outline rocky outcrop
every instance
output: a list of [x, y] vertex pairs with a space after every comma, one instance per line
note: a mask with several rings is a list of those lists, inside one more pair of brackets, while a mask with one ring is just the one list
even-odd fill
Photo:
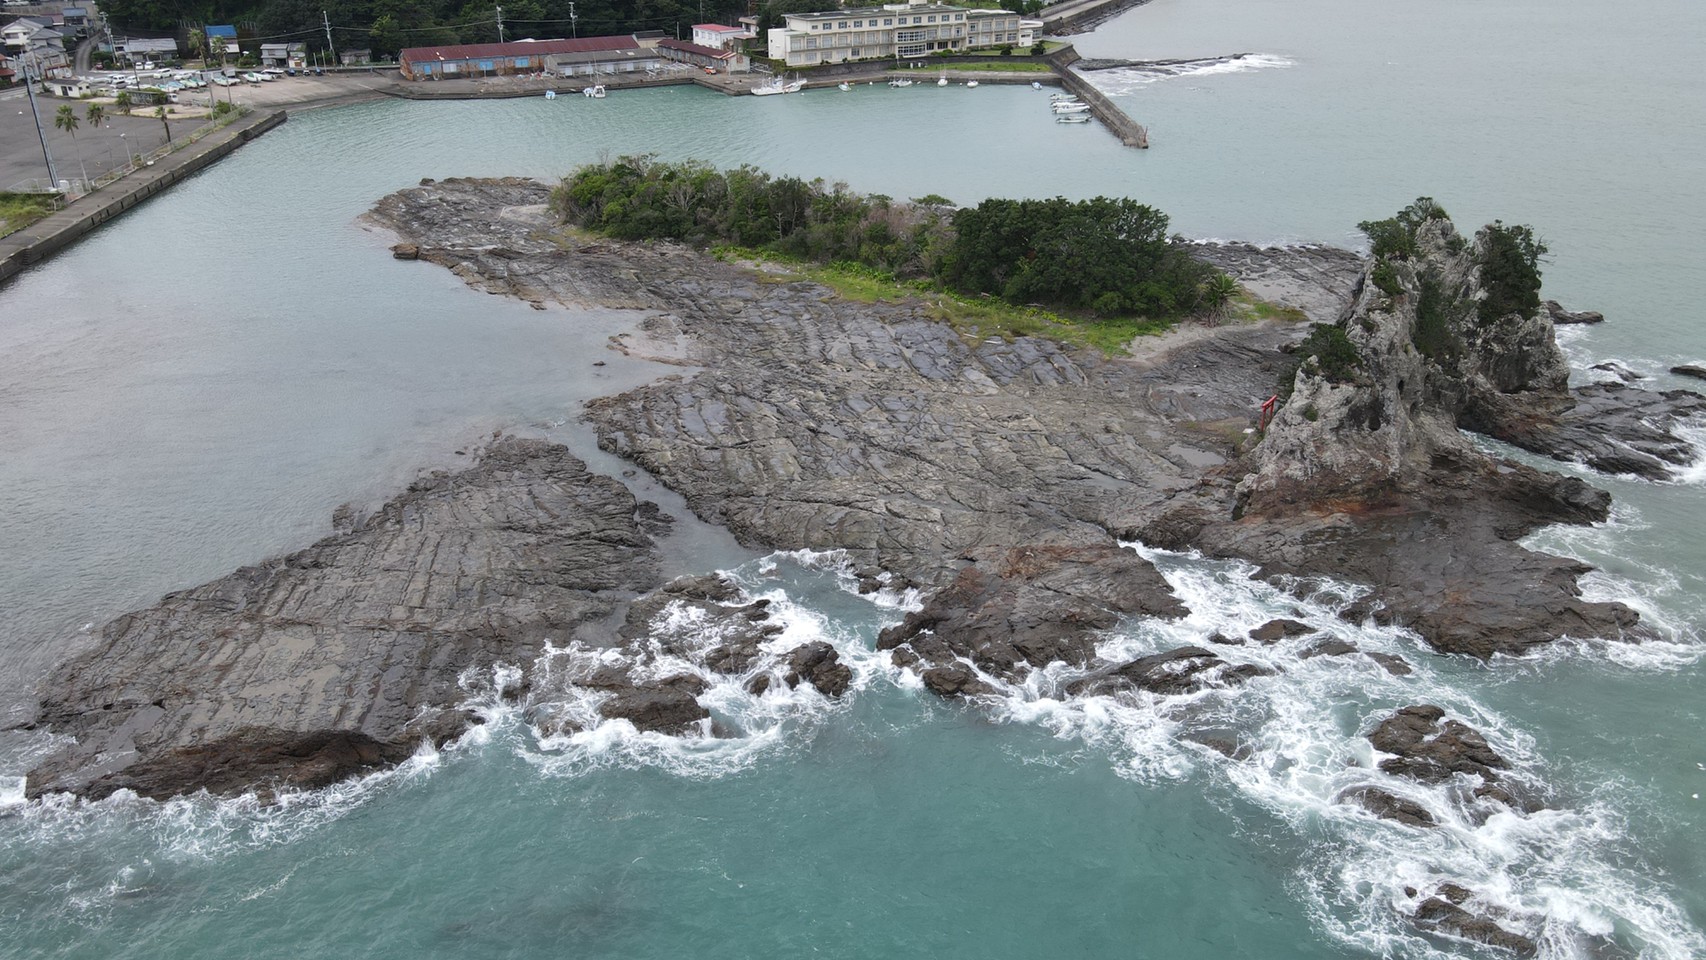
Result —
[[1605, 319], [1602, 313], [1595, 311], [1570, 311], [1564, 308], [1555, 300], [1544, 300], [1542, 306], [1549, 320], [1555, 325], [1588, 325], [1602, 323]]
[[1461, 774], [1479, 782], [1472, 792], [1475, 797], [1493, 800], [1515, 809], [1531, 812], [1540, 808], [1534, 798], [1526, 796], [1505, 778], [1510, 764], [1490, 746], [1482, 734], [1460, 721], [1443, 719], [1446, 711], [1434, 705], [1418, 705], [1400, 709], [1377, 725], [1367, 738], [1377, 751], [1390, 755], [1378, 763], [1380, 771], [1426, 784], [1441, 784]]
[[1099, 671], [1066, 686], [1066, 693], [1073, 696], [1098, 696], [1138, 689], [1161, 695], [1182, 695], [1196, 692], [1210, 686], [1233, 686], [1257, 676], [1267, 675], [1268, 671], [1251, 664], [1231, 665], [1208, 649], [1194, 646], [1186, 646], [1141, 658]]
[[[1623, 605], [1583, 602], [1575, 581], [1587, 569], [1577, 562], [1529, 552], [1514, 542], [1541, 524], [1595, 522], [1606, 517], [1610, 497], [1580, 482], [1489, 457], [1463, 436], [1460, 427], [1472, 425], [1511, 436], [1533, 422], [1526, 414], [1564, 397], [1569, 372], [1544, 316], [1510, 316], [1491, 324], [1480, 321], [1476, 245], [1460, 238], [1447, 220], [1429, 220], [1417, 230], [1417, 258], [1383, 265], [1391, 272], [1375, 283], [1373, 266], [1344, 319], [1306, 344], [1293, 389], [1230, 495], [1235, 520], [1216, 515], [1214, 500], [1187, 502], [1138, 533], [1158, 545], [1192, 545], [1223, 555], [1256, 559], [1269, 574], [1346, 577], [1375, 587], [1364, 605], [1350, 612], [1412, 627], [1439, 650], [1483, 656], [1521, 652], [1562, 635], [1616, 637], [1634, 634], [1638, 617]], [[1608, 428], [1619, 443], [1633, 431]]]
[[1123, 618], [1141, 616], [1177, 617], [1186, 613], [1153, 567], [1130, 551], [1109, 545], [1077, 547], [1024, 547], [991, 552], [960, 571], [953, 581], [930, 597], [925, 606], [878, 636], [877, 649], [894, 651], [895, 663], [919, 669], [929, 689], [946, 696], [988, 691], [967, 664], [997, 679], [1016, 681], [1032, 669], [1058, 662], [1081, 667], [1093, 660], [1099, 633], [1115, 627]]
[[1684, 364], [1671, 367], [1670, 372], [1675, 375], [1697, 379], [1706, 380], [1706, 366], [1691, 364]]
[[565, 637], [618, 611], [622, 602], [656, 580], [651, 540], [639, 526], [636, 500], [619, 482], [593, 475], [563, 448], [537, 441], [505, 440], [494, 444], [471, 470], [423, 478], [371, 516], [303, 550], [179, 593], [106, 625], [94, 650], [61, 666], [44, 684], [38, 723], [70, 741], [28, 774], [29, 795], [62, 790], [97, 798], [123, 788], [157, 798], [200, 789], [229, 794], [260, 785], [314, 787], [409, 756], [424, 741], [442, 744], [472, 723], [459, 673], [532, 661], [547, 636]]
[[[1399, 297], [1350, 278], [1351, 258], [1228, 246], [1200, 254], [1247, 278], [1314, 288], [1308, 311], [1351, 303], [1345, 334], [1376, 360], [1354, 378], [1298, 374], [1295, 393], [1252, 456], [1244, 433], [1290, 359], [1281, 350], [1302, 332], [1287, 324], [1244, 325], [1138, 345], [1135, 357], [1115, 360], [1038, 338], [968, 337], [939, 321], [930, 301], [854, 304], [812, 284], [776, 282], [774, 267], [719, 262], [668, 244], [596, 244], [563, 232], [543, 214], [546, 188], [523, 181], [448, 181], [385, 198], [373, 216], [476, 287], [530, 298], [659, 309], [640, 334], [614, 340], [615, 349], [698, 367], [589, 406], [601, 446], [644, 467], [685, 497], [691, 510], [754, 546], [845, 550], [856, 568], [885, 570], [926, 588], [946, 589], [969, 562], [1018, 546], [1111, 548], [1118, 537], [1254, 560], [1269, 574], [1339, 577], [1375, 586], [1366, 606], [1354, 612], [1412, 626], [1440, 649], [1481, 655], [1522, 651], [1562, 635], [1621, 637], [1637, 620], [1624, 606], [1582, 602], [1575, 584], [1582, 565], [1525, 551], [1515, 541], [1541, 524], [1601, 520], [1608, 498], [1586, 485], [1487, 457], [1461, 436], [1459, 418], [1471, 410], [1500, 415], [1499, 399], [1559, 390], [1569, 375], [1543, 316], [1459, 331], [1462, 349], [1447, 372], [1414, 347], [1418, 275], [1404, 274]], [[1424, 239], [1456, 301], [1472, 295], [1478, 276], [1444, 225]], [[979, 682], [968, 661], [925, 656], [912, 646], [937, 688], [964, 691]], [[1031, 664], [1016, 646], [1011, 662]]]

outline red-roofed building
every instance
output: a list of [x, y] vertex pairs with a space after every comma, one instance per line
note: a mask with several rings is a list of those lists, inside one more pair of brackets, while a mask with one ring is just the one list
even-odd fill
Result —
[[742, 27], [736, 27], [718, 24], [698, 24], [692, 26], [691, 42], [700, 46], [733, 50], [744, 50], [747, 42], [757, 37], [755, 31]]
[[675, 40], [663, 40], [658, 45], [658, 52], [667, 59], [690, 64], [710, 71], [726, 73], [743, 73], [750, 71], [750, 63], [746, 55], [737, 51], [711, 47]]
[[644, 49], [631, 35], [587, 38], [410, 48], [402, 50], [399, 57], [401, 74], [413, 80], [442, 79], [536, 72], [592, 74], [602, 72], [627, 72], [657, 67], [658, 55]]

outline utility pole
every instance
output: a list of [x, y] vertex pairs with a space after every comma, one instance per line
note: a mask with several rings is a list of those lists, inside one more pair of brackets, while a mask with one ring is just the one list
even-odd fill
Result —
[[[41, 123], [27, 62], [25, 68], [25, 85], [30, 104], [32, 116], [34, 120], [43, 152], [44, 159], [49, 176], [49, 188], [50, 192], [56, 192], [58, 187], [58, 180], [45, 138], [45, 134]], [[34, 55], [39, 73], [40, 65], [39, 55]]]
[[578, 16], [577, 18], [575, 3], [571, 1], [570, 6], [571, 34], [573, 38], [578, 38]]
[[495, 7], [497, 28], [499, 35], [499, 44], [505, 42], [505, 38], [503, 16], [503, 11], [501, 5]]
[[330, 30], [329, 18], [325, 10], [322, 10], [323, 24], [328, 45], [328, 49], [332, 52], [334, 63], [336, 59], [335, 48]]

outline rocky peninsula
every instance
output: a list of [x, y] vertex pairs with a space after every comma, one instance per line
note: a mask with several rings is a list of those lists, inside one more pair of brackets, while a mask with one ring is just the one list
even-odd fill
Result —
[[[1246, 683], [1255, 675], [1198, 646], [1127, 664], [1097, 662], [1094, 637], [1128, 616], [1175, 617], [1186, 612], [1154, 569], [1122, 540], [1250, 560], [1266, 575], [1332, 576], [1371, 588], [1349, 615], [1405, 625], [1446, 654], [1516, 654], [1563, 636], [1639, 639], [1643, 629], [1632, 609], [1581, 599], [1582, 563], [1525, 550], [1517, 540], [1540, 525], [1604, 520], [1610, 497], [1586, 483], [1484, 453], [1460, 431], [1468, 428], [1592, 466], [1675, 464], [1683, 454], [1669, 424], [1704, 401], [1694, 394], [1572, 390], [1545, 311], [1479, 325], [1457, 310], [1456, 351], [1429, 356], [1415, 347], [1422, 279], [1444, 277], [1457, 304], [1482, 297], [1471, 242], [1442, 219], [1423, 225], [1417, 258], [1378, 288], [1366, 261], [1340, 250], [1202, 246], [1197, 252], [1264, 296], [1300, 309], [1350, 346], [1349, 369], [1328, 368], [1306, 324], [1275, 321], [1176, 331], [1118, 358], [1033, 337], [971, 339], [932, 317], [927, 298], [864, 304], [751, 263], [726, 262], [678, 245], [593, 241], [564, 230], [548, 212], [546, 184], [508, 179], [429, 182], [382, 199], [370, 219], [401, 237], [395, 255], [444, 266], [475, 288], [532, 302], [642, 308], [651, 315], [610, 347], [673, 364], [679, 372], [588, 407], [600, 444], [682, 493], [690, 510], [757, 548], [843, 550], [868, 585], [917, 585], [928, 599], [878, 642], [941, 696], [971, 696], [1055, 661], [1087, 671], [1072, 695]], [[502, 695], [527, 701], [546, 641], [618, 652], [551, 679], [592, 693], [593, 715], [528, 714], [542, 731], [564, 733], [610, 718], [667, 734], [716, 735], [698, 696], [708, 675], [734, 676], [753, 691], [805, 683], [838, 697], [850, 679], [831, 649], [779, 649], [766, 607], [715, 576], [659, 584], [653, 533], [670, 518], [549, 443], [497, 441], [469, 471], [434, 475], [317, 545], [178, 594], [107, 625], [95, 650], [66, 664], [45, 683], [36, 725], [74, 739], [29, 775], [28, 790], [101, 796], [124, 787], [150, 796], [325, 784], [458, 735], [472, 723], [465, 677], [505, 662], [522, 674]], [[643, 641], [654, 618], [688, 605], [720, 640], [668, 653], [668, 676]], [[1259, 404], [1287, 384], [1292, 394], [1264, 433], [1256, 430]], [[1312, 655], [1355, 654], [1326, 644]]]

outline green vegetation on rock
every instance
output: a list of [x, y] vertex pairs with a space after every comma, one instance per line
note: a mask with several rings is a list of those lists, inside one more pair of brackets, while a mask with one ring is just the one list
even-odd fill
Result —
[[954, 210], [945, 198], [930, 195], [907, 203], [849, 192], [844, 185], [772, 176], [749, 166], [724, 171], [696, 162], [668, 163], [644, 155], [582, 166], [552, 191], [552, 209], [567, 222], [623, 240], [672, 239], [705, 246], [729, 245], [840, 270], [857, 270], [970, 298], [987, 297], [1018, 307], [1036, 307], [1084, 317], [1071, 323], [1104, 326], [1108, 333], [1126, 337], [1195, 311], [1227, 308], [1237, 287], [1168, 238], [1166, 214], [1126, 199], [987, 200], [975, 207]]
[[1548, 250], [1528, 226], [1506, 226], [1498, 220], [1484, 229], [1477, 255], [1481, 282], [1485, 295], [1477, 307], [1482, 324], [1491, 324], [1510, 314], [1525, 316], [1533, 314], [1540, 306], [1541, 276], [1538, 263]]
[[1301, 370], [1334, 383], [1348, 383], [1356, 381], [1361, 375], [1363, 367], [1359, 351], [1342, 328], [1334, 324], [1312, 324], [1311, 333], [1291, 351], [1295, 362], [1284, 367], [1277, 392], [1281, 399], [1289, 399], [1295, 387], [1296, 373]]

